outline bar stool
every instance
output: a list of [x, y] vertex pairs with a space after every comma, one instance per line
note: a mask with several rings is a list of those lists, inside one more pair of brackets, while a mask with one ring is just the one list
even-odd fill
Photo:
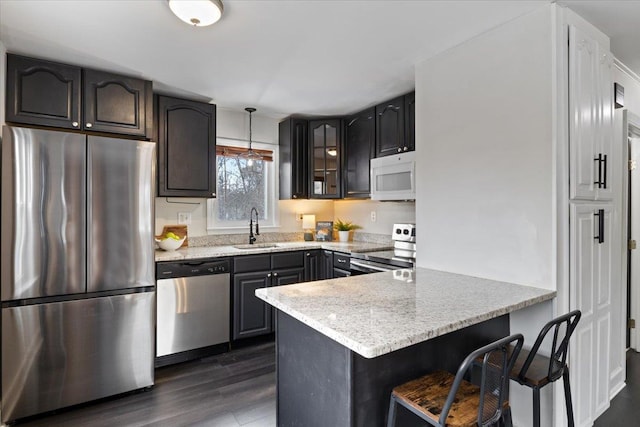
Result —
[[[580, 319], [581, 313], [578, 309], [552, 320], [545, 325], [540, 332], [531, 350], [522, 349], [518, 356], [510, 373], [510, 378], [525, 386], [532, 388], [533, 392], [533, 419], [535, 427], [540, 427], [540, 389], [562, 377], [564, 382], [565, 400], [569, 427], [574, 427], [574, 422], [569, 377], [569, 371], [566, 360], [570, 338]], [[549, 357], [538, 354], [538, 350], [547, 335], [553, 329], [553, 338], [551, 356]]]
[[[455, 377], [448, 372], [438, 371], [408, 382], [394, 388], [391, 394], [387, 427], [395, 426], [396, 410], [398, 403], [433, 426], [487, 426], [505, 422], [511, 426], [511, 415], [508, 399], [509, 374], [525, 339], [520, 333], [501, 339], [474, 351], [466, 357], [460, 366]], [[479, 387], [467, 381], [463, 378], [471, 366], [479, 363], [476, 359], [481, 360], [482, 374]]]

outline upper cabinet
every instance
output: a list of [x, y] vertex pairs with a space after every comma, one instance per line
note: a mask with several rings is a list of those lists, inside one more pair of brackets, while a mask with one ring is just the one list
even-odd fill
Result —
[[163, 96], [157, 96], [157, 120], [158, 130], [157, 134], [158, 174], [158, 196], [210, 197], [216, 197], [216, 105]]
[[15, 55], [7, 54], [7, 79], [6, 122], [120, 134], [143, 137], [150, 137], [152, 130], [152, 82], [93, 70], [84, 70], [79, 67]]
[[587, 200], [612, 200], [611, 172], [612, 170], [611, 159], [613, 144], [613, 55], [602, 47], [594, 40], [573, 25], [569, 28], [569, 106], [571, 119], [569, 128], [570, 150], [570, 199]]
[[344, 198], [366, 198], [370, 196], [370, 159], [374, 157], [375, 143], [375, 108], [370, 108], [346, 118], [345, 123], [344, 158], [343, 162], [344, 166], [343, 173], [344, 193]]
[[84, 129], [102, 132], [117, 133], [143, 137], [151, 132], [147, 128], [152, 122], [152, 87], [151, 82], [97, 70], [83, 69], [83, 107], [84, 119], [83, 123]]
[[308, 172], [309, 163], [308, 154], [308, 122], [303, 119], [289, 118], [279, 123], [279, 181], [280, 189], [279, 198], [283, 200], [286, 199], [304, 199], [308, 198], [308, 189], [309, 185]]
[[376, 157], [380, 157], [400, 153], [398, 152], [413, 151], [415, 148], [415, 91], [406, 95], [398, 97], [380, 104], [375, 107], [376, 119]]
[[309, 121], [309, 146], [311, 151], [310, 156], [310, 198], [332, 198], [336, 199], [341, 197], [341, 119], [329, 119], [327, 120], [315, 120]]

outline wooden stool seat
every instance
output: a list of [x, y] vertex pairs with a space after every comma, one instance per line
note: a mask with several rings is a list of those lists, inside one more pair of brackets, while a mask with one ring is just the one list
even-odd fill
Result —
[[[508, 399], [508, 391], [509, 373], [524, 341], [522, 334], [515, 334], [498, 340], [475, 350], [464, 359], [455, 375], [441, 370], [404, 383], [393, 389], [390, 398], [387, 427], [395, 427], [397, 405], [403, 407], [430, 424], [439, 427], [505, 426], [512, 427], [511, 414]], [[478, 385], [473, 384], [465, 379], [476, 358], [480, 358], [481, 377]], [[516, 344], [508, 355], [508, 347]]]
[[530, 352], [531, 351], [523, 348], [520, 352], [510, 373], [510, 378], [524, 385], [532, 387], [542, 387], [549, 383], [549, 379], [548, 374], [551, 361], [549, 357], [538, 354], [534, 355], [532, 362], [528, 369], [522, 378], [519, 375], [526, 360], [529, 356]]
[[[437, 422], [456, 376], [444, 371], [437, 371], [394, 388], [392, 393], [398, 399]], [[480, 387], [463, 380], [456, 393], [456, 399], [450, 409], [446, 422], [446, 426], [457, 427], [468, 427], [477, 426], [478, 409], [480, 398]], [[508, 401], [504, 401], [504, 409], [508, 408]]]

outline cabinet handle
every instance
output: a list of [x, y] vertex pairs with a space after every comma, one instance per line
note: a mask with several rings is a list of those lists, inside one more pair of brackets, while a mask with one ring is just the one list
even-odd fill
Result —
[[598, 241], [599, 244], [604, 243], [604, 209], [599, 209], [597, 213], [593, 213], [595, 214], [593, 215], [598, 217], [598, 235], [593, 237]]
[[267, 278], [269, 278], [273, 275], [270, 273], [269, 273], [267, 274]]
[[603, 157], [603, 164], [604, 162], [603, 171], [603, 179], [602, 177], [603, 184], [603, 188], [607, 189], [607, 156], [606, 153]]
[[78, 127], [79, 125], [80, 124], [76, 121], [74, 121], [73, 123], [72, 121], [72, 126], [74, 127]]
[[86, 125], [84, 125], [88, 128], [91, 128], [92, 127], [92, 123], [86, 123]]
[[297, 198], [297, 195], [292, 195], [292, 197], [293, 199]]
[[346, 263], [346, 260], [344, 259], [338, 259], [338, 263]]
[[274, 278], [275, 277], [278, 277], [278, 273], [273, 273]]
[[397, 152], [401, 152], [402, 150], [402, 148], [398, 148], [397, 151]]
[[408, 147], [404, 147], [403, 150], [403, 151], [407, 152], [405, 151], [408, 151]]
[[216, 193], [214, 192], [212, 193], [211, 194], [212, 197], [216, 197]]
[[310, 253], [306, 253], [306, 256], [309, 257], [310, 255]]
[[596, 184], [598, 188], [607, 188], [607, 155], [600, 153], [598, 155], [593, 161], [598, 162], [598, 177], [594, 184]]

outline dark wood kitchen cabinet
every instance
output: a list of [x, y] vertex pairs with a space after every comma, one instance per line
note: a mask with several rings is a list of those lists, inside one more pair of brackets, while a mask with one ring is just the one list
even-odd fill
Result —
[[158, 177], [158, 196], [174, 196], [211, 198], [216, 196], [216, 105], [165, 96], [156, 96], [157, 121], [158, 129], [157, 135]]
[[343, 180], [344, 188], [344, 198], [365, 198], [370, 197], [370, 160], [374, 157], [375, 151], [375, 108], [370, 108], [346, 118], [345, 123], [344, 158], [343, 162], [344, 166]]
[[6, 121], [10, 123], [18, 123], [72, 129], [81, 129], [81, 68], [73, 66], [15, 55], [7, 54], [6, 99]]
[[310, 174], [310, 198], [329, 199], [341, 199], [341, 119], [309, 120]]
[[322, 264], [324, 279], [333, 279], [333, 252], [328, 250], [323, 250], [322, 253], [321, 260]]
[[376, 116], [376, 157], [380, 157], [395, 154], [402, 152], [411, 151], [415, 150], [415, 91], [406, 95], [398, 97], [375, 106]]
[[99, 132], [105, 132], [144, 137], [151, 134], [153, 117], [152, 100], [152, 86], [151, 82], [102, 71], [87, 69], [83, 69], [83, 129]]
[[304, 266], [304, 281], [310, 281], [321, 280], [326, 278], [323, 262], [323, 251], [318, 249], [316, 250], [311, 250], [305, 251]]
[[350, 267], [350, 255], [345, 253], [335, 252], [333, 254], [333, 278], [346, 277], [351, 276]]
[[7, 73], [6, 122], [127, 135], [146, 138], [151, 136], [153, 124], [152, 103], [152, 82], [115, 74], [11, 54], [7, 54]]
[[281, 200], [294, 199], [304, 199], [308, 198], [309, 179], [308, 174], [309, 161], [308, 156], [308, 120], [292, 118], [288, 118], [279, 124], [279, 182], [280, 190], [279, 197]]
[[233, 340], [268, 334], [275, 330], [273, 308], [255, 296], [255, 290], [260, 288], [284, 285], [303, 282], [305, 275], [304, 251], [295, 251], [270, 254], [248, 255], [234, 257], [233, 296]]

